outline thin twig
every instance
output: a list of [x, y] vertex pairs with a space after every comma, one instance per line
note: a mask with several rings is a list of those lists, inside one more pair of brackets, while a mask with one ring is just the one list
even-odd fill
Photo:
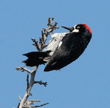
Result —
[[32, 71], [31, 71], [24, 67], [21, 66], [16, 68], [18, 70], [22, 70], [22, 72], [26, 71], [31, 74], [34, 72]]
[[38, 46], [38, 41], [37, 41], [33, 38], [30, 39], [34, 42], [33, 46], [34, 45], [38, 51], [40, 51], [39, 44]]
[[27, 80], [26, 78], [27, 84], [27, 90], [29, 87], [29, 74], [27, 74]]
[[46, 88], [47, 82], [42, 82], [42, 80], [40, 81], [34, 81], [34, 84], [37, 83], [41, 84], [39, 85], [44, 85]]
[[21, 101], [22, 100], [19, 94], [19, 100]]
[[31, 106], [34, 107], [41, 107], [50, 103], [46, 103], [44, 104], [39, 105], [35, 106]]

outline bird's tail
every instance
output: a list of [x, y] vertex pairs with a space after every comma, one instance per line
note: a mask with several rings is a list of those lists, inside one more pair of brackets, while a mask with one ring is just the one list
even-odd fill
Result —
[[34, 66], [38, 66], [37, 65], [46, 63], [46, 61], [42, 60], [46, 57], [49, 57], [49, 53], [52, 51], [48, 50], [50, 51], [42, 52], [31, 52], [24, 54], [23, 55], [27, 57], [28, 57], [28, 59], [23, 61], [21, 61], [27, 65], [25, 66], [32, 66], [30, 67]]

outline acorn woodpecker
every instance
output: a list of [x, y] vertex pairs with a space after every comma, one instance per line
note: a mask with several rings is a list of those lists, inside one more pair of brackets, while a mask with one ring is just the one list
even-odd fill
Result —
[[85, 24], [78, 24], [71, 28], [70, 27], [66, 27], [62, 26], [64, 28], [70, 31], [69, 33], [55, 33], [52, 38], [52, 39], [49, 44], [46, 50], [47, 51], [41, 52], [32, 52], [25, 54], [24, 55], [28, 57], [28, 59], [24, 61], [23, 62], [28, 66], [35, 66], [35, 65], [47, 63], [47, 64], [44, 70], [45, 71], [58, 70], [69, 64], [77, 59], [84, 51], [90, 41], [92, 36], [92, 32], [89, 26]]

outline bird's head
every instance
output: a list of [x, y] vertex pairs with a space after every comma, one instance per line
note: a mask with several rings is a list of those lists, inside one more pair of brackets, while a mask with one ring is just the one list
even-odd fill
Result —
[[72, 33], [84, 34], [85, 35], [92, 34], [92, 32], [89, 26], [85, 24], [78, 24], [73, 27], [67, 27], [61, 26], [64, 28], [68, 30]]

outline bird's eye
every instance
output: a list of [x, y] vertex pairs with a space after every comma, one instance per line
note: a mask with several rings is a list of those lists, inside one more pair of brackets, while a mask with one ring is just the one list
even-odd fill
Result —
[[78, 30], [80, 27], [81, 26], [77, 26]]

